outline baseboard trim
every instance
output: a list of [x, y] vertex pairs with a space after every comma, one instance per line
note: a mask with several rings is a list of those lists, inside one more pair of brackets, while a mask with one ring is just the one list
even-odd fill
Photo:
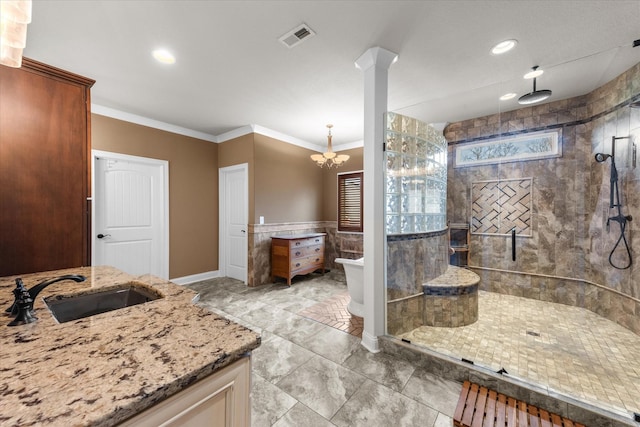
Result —
[[378, 338], [377, 336], [373, 336], [369, 334], [365, 331], [363, 331], [361, 345], [365, 347], [369, 352], [373, 353], [377, 353], [381, 351]]
[[172, 282], [179, 285], [185, 285], [193, 283], [200, 281], [207, 280], [220, 277], [219, 269], [215, 271], [211, 271], [182, 277], [171, 279], [169, 280]]

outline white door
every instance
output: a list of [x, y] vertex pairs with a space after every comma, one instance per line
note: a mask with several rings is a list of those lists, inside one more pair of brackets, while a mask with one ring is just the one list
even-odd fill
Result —
[[247, 265], [248, 251], [247, 234], [248, 212], [248, 164], [238, 165], [219, 169], [220, 241], [220, 256], [219, 269], [222, 275], [247, 282]]
[[110, 265], [133, 275], [151, 274], [168, 280], [168, 200], [166, 180], [168, 162], [94, 151], [94, 186], [93, 265]]

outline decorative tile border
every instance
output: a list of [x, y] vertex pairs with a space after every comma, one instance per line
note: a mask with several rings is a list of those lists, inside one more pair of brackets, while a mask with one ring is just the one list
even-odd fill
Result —
[[535, 160], [558, 157], [562, 157], [561, 128], [547, 131], [530, 133], [507, 137], [499, 137], [494, 139], [477, 142], [455, 145], [454, 168], [509, 162]]
[[425, 296], [441, 296], [446, 297], [466, 295], [477, 294], [478, 290], [478, 284], [468, 285], [459, 285], [455, 284], [449, 285], [434, 285], [425, 284], [423, 287], [423, 292]]

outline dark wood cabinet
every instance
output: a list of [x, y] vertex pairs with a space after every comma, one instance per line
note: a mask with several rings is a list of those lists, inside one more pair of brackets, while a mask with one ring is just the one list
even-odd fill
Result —
[[90, 225], [90, 205], [87, 199], [90, 195], [90, 88], [95, 81], [25, 58], [21, 69], [0, 66], [0, 276], [90, 265], [89, 229]]

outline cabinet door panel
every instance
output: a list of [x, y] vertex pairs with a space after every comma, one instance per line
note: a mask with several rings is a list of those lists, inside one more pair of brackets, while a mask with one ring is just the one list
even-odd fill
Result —
[[88, 174], [87, 105], [86, 87], [25, 70], [0, 66], [0, 276], [87, 265], [87, 178]]

